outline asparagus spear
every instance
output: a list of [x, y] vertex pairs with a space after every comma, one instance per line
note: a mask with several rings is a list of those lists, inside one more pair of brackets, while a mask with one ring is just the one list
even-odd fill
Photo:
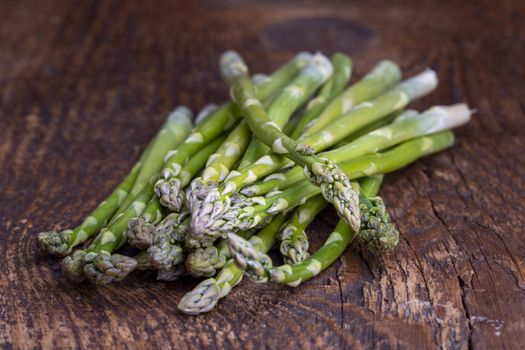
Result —
[[[227, 295], [231, 290], [235, 286], [241, 281], [243, 274], [243, 270], [239, 269], [231, 258], [215, 278], [209, 278], [201, 282], [191, 291], [186, 294], [180, 301], [178, 305], [178, 309], [185, 313], [194, 315], [212, 310], [219, 300]], [[262, 251], [265, 252], [269, 251], [276, 241], [276, 236], [275, 234], [286, 219], [286, 214], [284, 213], [275, 216], [269, 224], [260, 230], [256, 236], [252, 236], [248, 241]]]
[[[465, 124], [470, 120], [471, 112], [466, 104], [457, 104], [449, 106], [435, 106], [420, 114], [413, 111], [402, 113], [393, 123], [370, 132], [341, 147], [334, 150], [319, 154], [337, 163], [353, 158], [387, 149], [406, 140], [458, 127]], [[282, 190], [303, 179], [304, 175], [301, 168], [296, 166], [280, 176], [267, 177], [262, 183], [240, 190], [243, 194], [252, 196], [265, 194], [275, 190]]]
[[[294, 111], [305, 102], [326, 79], [322, 72], [329, 63], [325, 62], [326, 58], [320, 59], [317, 54], [306, 67], [302, 69], [298, 76], [288, 85], [284, 89], [275, 99], [270, 106], [268, 110], [268, 121], [272, 127], [280, 128], [286, 123]], [[193, 180], [191, 195], [188, 195], [188, 205], [192, 213], [191, 232], [197, 236], [202, 235], [207, 229], [208, 225], [227, 210], [229, 206], [229, 197], [220, 195], [216, 184], [225, 179], [221, 177], [216, 181], [205, 181]], [[248, 134], [250, 132], [247, 124], [240, 124], [245, 127]], [[233, 172], [230, 177], [240, 173], [238, 172]], [[254, 145], [260, 149], [262, 148], [255, 143]], [[256, 95], [256, 91], [252, 88], [252, 92]], [[207, 182], [212, 182], [210, 187]], [[264, 144], [263, 148], [268, 149]], [[245, 76], [250, 81], [247, 75]]]
[[342, 115], [347, 113], [360, 104], [373, 98], [381, 94], [399, 81], [401, 77], [401, 72], [397, 64], [388, 60], [383, 60], [374, 66], [373, 69], [358, 82], [350, 87], [335, 99], [324, 109], [322, 113], [304, 132], [305, 136], [312, 134], [321, 130]]
[[93, 282], [102, 284], [107, 283], [113, 280], [121, 280], [136, 267], [136, 261], [132, 258], [115, 254], [111, 255], [113, 252], [127, 242], [126, 228], [129, 220], [133, 217], [141, 214], [146, 205], [153, 196], [153, 184], [151, 183], [137, 195], [127, 209], [120, 214], [110, 225], [103, 229], [89, 246], [86, 250], [76, 250], [73, 255], [65, 257], [63, 261], [64, 273], [70, 279], [76, 281], [81, 281], [86, 277]]
[[[186, 276], [187, 274], [185, 267], [181, 264], [166, 268], [161, 268], [157, 270], [157, 280], [168, 281], [173, 281], [178, 279], [183, 276]], [[134, 257], [137, 263], [136, 269], [142, 271], [153, 270], [157, 269], [151, 263], [149, 254], [146, 250], [142, 251]]]
[[146, 150], [144, 155], [135, 165], [129, 174], [115, 189], [79, 226], [72, 230], [67, 229], [60, 232], [52, 231], [42, 232], [38, 234], [38, 242], [41, 248], [48, 253], [61, 257], [68, 255], [74, 247], [84, 242], [100, 230], [115, 213], [128, 194], [137, 176], [144, 156], [147, 152]]
[[[174, 208], [177, 213], [181, 211], [184, 197], [184, 193], [183, 189], [204, 165], [211, 154], [216, 151], [219, 146], [225, 140], [225, 135], [218, 137], [205, 147], [199, 151], [185, 164], [183, 169], [179, 175], [172, 182], [177, 184], [176, 189], [174, 185], [170, 194], [170, 202], [175, 203]], [[152, 244], [153, 237], [155, 230], [155, 226], [163, 217], [154, 215], [160, 208], [162, 201], [156, 197], [153, 198], [145, 209], [141, 216], [131, 219], [128, 224], [128, 241], [131, 245], [144, 250]]]
[[288, 221], [281, 229], [279, 234], [281, 242], [280, 247], [280, 251], [286, 263], [297, 263], [308, 257], [308, 246], [309, 248], [308, 238], [305, 231], [307, 227], [320, 212], [324, 209], [327, 204], [326, 200], [321, 195], [317, 195], [309, 199], [303, 204], [297, 207]]
[[[285, 155], [289, 158], [305, 167], [305, 173], [310, 182], [320, 187], [321, 192], [328, 201], [333, 203], [339, 214], [351, 227], [359, 227], [359, 211], [357, 194], [353, 190], [347, 177], [335, 164], [315, 156], [306, 156], [296, 151], [296, 142], [282, 133], [279, 127], [274, 125], [268, 117], [256, 95], [253, 85], [249, 79], [247, 67], [240, 56], [233, 52], [226, 52], [221, 59], [221, 70], [225, 78], [232, 87], [232, 97], [240, 107], [252, 131], [259, 139], [272, 148], [274, 152]], [[323, 56], [318, 55], [317, 59], [326, 62], [324, 69], [311, 72], [326, 79], [332, 74], [332, 67], [329, 61]]]
[[[365, 237], [373, 243], [371, 248], [391, 249], [396, 245], [399, 239], [399, 234], [392, 224], [379, 197], [371, 198], [377, 193], [383, 176], [377, 176], [366, 180], [363, 184], [360, 195], [360, 206], [365, 216], [362, 220], [360, 231], [353, 230], [341, 219], [335, 229], [329, 236], [323, 246], [313, 255], [301, 262], [293, 265], [287, 264], [273, 268], [271, 258], [244, 239], [232, 233], [228, 235], [228, 244], [235, 262], [240, 269], [245, 269], [247, 275], [257, 282], [265, 282], [270, 281], [278, 283], [285, 283], [290, 286], [295, 287], [318, 274], [335, 261], [343, 252], [356, 235], [360, 235], [361, 231], [366, 231]], [[374, 207], [376, 203], [382, 208]]]
[[360, 104], [342, 116], [336, 119], [322, 129], [299, 140], [295, 150], [303, 154], [312, 154], [317, 153], [333, 145], [342, 140], [354, 131], [393, 112], [403, 109], [407, 104], [416, 99], [426, 95], [435, 89], [437, 85], [437, 79], [436, 74], [432, 69], [428, 69], [421, 73], [400, 83], [384, 94], [369, 101]]
[[141, 271], [155, 270], [154, 269], [154, 268], [151, 264], [149, 259], [149, 255], [147, 251], [143, 250], [138, 253], [138, 254], [134, 256], [134, 258], [136, 262], [136, 270]]
[[[142, 166], [130, 192], [126, 199], [121, 205], [117, 213], [121, 212], [127, 208], [138, 194], [147, 186], [150, 179], [158, 173], [164, 162], [165, 155], [171, 150], [175, 148], [184, 140], [191, 130], [191, 122], [192, 114], [190, 110], [183, 106], [179, 106], [169, 116], [161, 129], [151, 143], [151, 149]], [[112, 220], [113, 222], [116, 218], [116, 215]]]
[[[162, 185], [169, 182], [180, 173], [182, 167], [190, 156], [219, 135], [233, 126], [240, 117], [238, 109], [233, 103], [229, 102], [224, 104], [213, 112], [206, 118], [194, 129], [192, 133], [177, 150], [169, 153], [165, 160], [164, 168], [161, 172], [162, 177], [157, 186], [156, 191], [162, 193], [162, 188], [170, 188]], [[259, 81], [257, 87], [259, 95], [262, 99], [266, 99], [274, 93], [293, 77], [296, 72], [310, 61], [310, 54], [306, 53], [299, 53], [286, 64], [280, 68], [267, 78]]]
[[[236, 232], [245, 230], [255, 227], [268, 218], [278, 213], [292, 208], [302, 203], [321, 192], [319, 188], [306, 180], [302, 180], [283, 191], [265, 197], [247, 197], [239, 198], [237, 202], [212, 228], [224, 235], [230, 232]], [[451, 131], [442, 132], [409, 140], [383, 153], [362, 156], [339, 164], [341, 168], [349, 179], [355, 179], [366, 176], [391, 172], [401, 168], [421, 157], [438, 152], [451, 146], [455, 140]]]

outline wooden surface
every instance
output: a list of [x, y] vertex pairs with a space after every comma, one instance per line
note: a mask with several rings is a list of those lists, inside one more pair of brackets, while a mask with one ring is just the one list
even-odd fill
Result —
[[[384, 0], [341, 3], [215, 1], [2, 1], [0, 8], [0, 345], [9, 348], [135, 348], [152, 347], [267, 348], [445, 349], [524, 349], [525, 339], [525, 249], [523, 214], [525, 159], [525, 11], [523, 1], [404, 1], [397, 4]], [[122, 178], [172, 106], [183, 103], [195, 108], [227, 99], [227, 90], [219, 75], [216, 58], [229, 47], [242, 51], [254, 71], [268, 72], [299, 50], [343, 51], [353, 55], [356, 79], [380, 59], [389, 58], [399, 62], [407, 76], [429, 66], [437, 69], [441, 82], [436, 92], [414, 105], [418, 108], [464, 101], [478, 110], [473, 123], [459, 131], [456, 147], [389, 176], [382, 192], [403, 237], [394, 254], [374, 259], [354, 246], [325, 273], [296, 289], [243, 282], [210, 313], [195, 318], [178, 313], [175, 306], [182, 295], [197, 283], [190, 279], [175, 283], [159, 283], [150, 275], [133, 275], [121, 283], [103, 287], [70, 284], [62, 277], [59, 261], [40, 255], [35, 243], [35, 233], [45, 229], [69, 227], [79, 222]], [[328, 209], [309, 231], [316, 248], [335, 222], [335, 214]]]

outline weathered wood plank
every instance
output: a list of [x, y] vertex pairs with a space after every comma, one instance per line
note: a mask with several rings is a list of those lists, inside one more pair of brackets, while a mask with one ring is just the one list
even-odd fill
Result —
[[[525, 343], [525, 245], [523, 238], [525, 99], [525, 9], [520, 1], [410, 1], [400, 4], [379, 0], [353, 4], [334, 2], [214, 2], [64, 1], [0, 1], [0, 266], [0, 343], [6, 348], [182, 347], [239, 348], [381, 348], [522, 349]], [[62, 278], [59, 262], [39, 254], [33, 237], [41, 229], [73, 225], [104, 197], [127, 171], [169, 110], [179, 102], [196, 108], [228, 97], [215, 63], [220, 53], [227, 48], [239, 49], [256, 71], [267, 72], [298, 50], [346, 51], [353, 56], [357, 77], [385, 56], [399, 62], [408, 75], [430, 65], [437, 70], [442, 83], [434, 94], [415, 104], [415, 108], [465, 101], [479, 110], [472, 123], [458, 132], [457, 146], [388, 177], [382, 193], [403, 236], [399, 247], [390, 256], [372, 257], [354, 246], [341, 259], [319, 277], [296, 289], [243, 282], [209, 314], [191, 318], [176, 312], [177, 300], [197, 282], [190, 279], [175, 283], [158, 283], [149, 275], [133, 275], [124, 282], [109, 286], [73, 285]], [[309, 231], [317, 248], [336, 220], [335, 214], [328, 209]]]

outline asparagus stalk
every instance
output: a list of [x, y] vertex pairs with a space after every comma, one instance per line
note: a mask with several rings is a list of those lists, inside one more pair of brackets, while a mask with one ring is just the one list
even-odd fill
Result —
[[[381, 181], [373, 178], [367, 178], [362, 184], [364, 197], [374, 203], [365, 204], [361, 204], [363, 216], [361, 230], [357, 233], [349, 228], [343, 221], [339, 221], [334, 231], [330, 234], [325, 243], [318, 251], [309, 258], [299, 264], [291, 265], [283, 265], [275, 268], [271, 268], [268, 272], [272, 282], [281, 283], [285, 283], [291, 286], [296, 286], [318, 274], [332, 264], [345, 250], [355, 237], [368, 243], [368, 248], [378, 250], [388, 250], [393, 248], [398, 242], [398, 233], [391, 225], [389, 218], [385, 211], [384, 205], [380, 197], [373, 197], [377, 192]], [[370, 186], [367, 190], [367, 185]]]
[[[249, 242], [234, 234], [228, 234], [228, 243], [233, 256], [238, 267], [246, 270], [246, 274], [257, 282], [265, 282], [269, 280], [276, 283], [284, 283], [290, 286], [295, 287], [318, 274], [332, 264], [344, 251], [356, 235], [360, 235], [360, 231], [354, 231], [341, 219], [335, 229], [329, 236], [323, 246], [313, 255], [301, 262], [293, 265], [285, 264], [278, 267], [273, 267], [270, 257], [260, 251]], [[392, 225], [382, 202], [379, 197], [371, 198], [377, 193], [383, 176], [366, 179], [360, 194], [360, 205], [365, 215], [362, 220], [361, 231], [367, 231], [366, 238], [377, 237], [370, 240], [374, 243], [372, 247], [376, 248], [376, 243], [380, 244], [380, 249], [390, 249], [397, 245], [399, 234]], [[378, 204], [382, 208], [376, 208], [374, 204]]]
[[[151, 149], [142, 166], [130, 192], [126, 199], [120, 206], [118, 213], [122, 212], [131, 204], [135, 197], [147, 186], [150, 179], [158, 173], [164, 162], [164, 158], [167, 153], [178, 146], [184, 140], [191, 130], [191, 122], [192, 114], [190, 110], [183, 106], [179, 106], [169, 116], [161, 129], [151, 143]], [[112, 220], [113, 222], [116, 218], [116, 215]]]
[[326, 207], [327, 202], [320, 194], [309, 199], [303, 204], [297, 207], [288, 221], [280, 230], [280, 237], [281, 243], [279, 248], [285, 262], [291, 264], [300, 262], [307, 258], [309, 245], [308, 238], [305, 231], [308, 226], [318, 214]]
[[41, 248], [48, 253], [61, 257], [68, 255], [74, 247], [84, 242], [100, 230], [114, 214], [127, 196], [137, 176], [143, 160], [147, 153], [147, 149], [142, 157], [135, 165], [129, 174], [115, 189], [105, 200], [101, 202], [95, 210], [87, 216], [79, 226], [73, 229], [67, 229], [60, 232], [52, 231], [42, 232], [38, 234], [38, 242]]
[[406, 116], [414, 116], [419, 114], [419, 112], [412, 109], [407, 110], [394, 112], [383, 118], [373, 122], [354, 132], [341, 141], [332, 148], [337, 149], [346, 145], [351, 142], [355, 141], [356, 139], [373, 131], [388, 125], [395, 121], [400, 120]]
[[374, 66], [373, 69], [358, 82], [350, 87], [335, 99], [324, 109], [322, 113], [304, 132], [305, 136], [310, 135], [323, 129], [340, 116], [349, 112], [355, 107], [362, 103], [371, 99], [381, 94], [396, 84], [401, 79], [401, 72], [397, 64], [388, 60], [383, 60]]
[[[249, 197], [240, 198], [221, 219], [211, 228], [225, 235], [230, 232], [236, 232], [245, 230], [255, 227], [268, 218], [278, 213], [292, 208], [303, 203], [310, 198], [320, 193], [321, 189], [305, 180], [301, 180], [292, 186], [281, 192], [277, 192], [266, 197]], [[409, 140], [383, 153], [362, 156], [339, 164], [341, 168], [349, 179], [356, 179], [367, 176], [386, 173], [397, 170], [416, 160], [421, 157], [435, 153], [450, 147], [454, 141], [453, 133], [449, 131], [442, 132]]]
[[[294, 111], [300, 106], [305, 103], [308, 99], [322, 83], [326, 80], [326, 76], [322, 74], [329, 62], [325, 62], [326, 58], [320, 59], [317, 54], [306, 67], [302, 69], [298, 76], [277, 96], [268, 109], [268, 122], [272, 127], [281, 128], [288, 120]], [[225, 180], [223, 176], [216, 181], [205, 181], [194, 180], [191, 193], [188, 197], [189, 208], [192, 213], [191, 232], [197, 236], [201, 235], [207, 231], [208, 225], [225, 212], [229, 206], [229, 196], [221, 196], [215, 183]], [[257, 142], [251, 144], [258, 149], [268, 149], [267, 145], [257, 146]], [[249, 129], [247, 124], [243, 124], [249, 134]], [[230, 177], [241, 173], [237, 172], [233, 172]], [[256, 92], [250, 82], [254, 96]], [[208, 186], [206, 182], [212, 182], [212, 187]], [[244, 76], [250, 81], [247, 75]]]
[[[457, 104], [449, 106], [435, 106], [420, 114], [413, 111], [402, 113], [393, 123], [370, 132], [341, 147], [334, 150], [319, 154], [338, 164], [344, 161], [383, 150], [410, 139], [455, 128], [465, 124], [470, 120], [471, 112], [466, 104]], [[265, 194], [271, 191], [284, 189], [303, 179], [304, 175], [301, 168], [297, 166], [283, 174], [268, 177], [260, 184], [243, 189], [241, 193], [252, 196]]]
[[[193, 315], [211, 311], [220, 299], [226, 296], [231, 290], [235, 286], [240, 282], [243, 276], [243, 270], [239, 269], [231, 258], [215, 278], [209, 278], [201, 282], [191, 291], [186, 294], [180, 301], [178, 305], [178, 309], [185, 313]], [[274, 217], [270, 223], [259, 231], [257, 235], [253, 236], [249, 239], [250, 243], [257, 247], [260, 251], [265, 252], [269, 251], [276, 242], [276, 236], [275, 234], [286, 219], [286, 214], [282, 213]]]
[[343, 139], [356, 130], [393, 112], [403, 109], [407, 104], [416, 99], [426, 95], [435, 89], [437, 85], [437, 79], [436, 74], [432, 69], [428, 69], [423, 72], [402, 82], [384, 94], [369, 101], [362, 103], [329, 124], [322, 129], [299, 140], [299, 142], [295, 150], [303, 154], [310, 154], [317, 153], [327, 148], [332, 146]]
[[341, 53], [336, 53], [331, 57], [331, 61], [334, 71], [334, 73], [321, 89], [316, 97], [309, 102], [303, 115], [298, 122], [290, 136], [293, 139], [297, 139], [305, 130], [308, 124], [318, 117], [319, 115], [330, 102], [333, 99], [342, 92], [348, 82], [349, 81], [352, 69], [352, 63], [349, 57]]
[[[292, 160], [305, 167], [305, 173], [310, 181], [320, 187], [323, 196], [336, 207], [338, 214], [352, 227], [359, 227], [358, 201], [357, 194], [353, 190], [347, 177], [335, 164], [315, 156], [307, 156], [295, 151], [296, 145], [295, 141], [283, 134], [278, 126], [274, 125], [267, 115], [258, 99], [253, 86], [248, 76], [248, 70], [242, 59], [237, 53], [228, 52], [223, 55], [221, 62], [221, 70], [223, 75], [232, 87], [232, 97], [240, 107], [252, 131], [259, 139], [272, 148], [274, 152], [285, 155]], [[324, 56], [318, 55], [317, 60], [327, 62], [319, 65], [324, 69], [312, 70], [312, 74], [319, 75], [324, 81], [332, 74], [332, 66]]]
[[108, 283], [113, 280], [121, 280], [136, 267], [136, 261], [132, 258], [116, 254], [111, 255], [113, 252], [127, 242], [126, 232], [128, 222], [131, 218], [141, 214], [146, 205], [153, 196], [153, 184], [151, 183], [142, 190], [134, 199], [127, 209], [120, 214], [110, 225], [103, 229], [89, 246], [86, 250], [76, 250], [73, 255], [65, 257], [63, 261], [64, 273], [70, 279], [76, 281], [81, 281], [86, 277], [90, 280], [98, 284]]

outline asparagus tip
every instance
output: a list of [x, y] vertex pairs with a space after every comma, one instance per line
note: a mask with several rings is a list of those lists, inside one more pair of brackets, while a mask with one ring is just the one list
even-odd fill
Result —
[[384, 203], [381, 197], [374, 197], [372, 198], [368, 198], [368, 205], [364, 204], [364, 203], [360, 205], [362, 218], [361, 227], [359, 232], [358, 239], [362, 242], [373, 252], [389, 251], [395, 247], [399, 241], [399, 233], [392, 223], [388, 214]]
[[178, 309], [186, 314], [195, 315], [206, 312], [209, 312], [218, 302], [220, 293], [220, 289], [217, 284], [217, 281], [213, 278], [209, 278], [199, 283], [194, 289], [183, 296], [178, 305]]
[[287, 239], [282, 241], [280, 246], [280, 250], [283, 257], [284, 262], [288, 264], [294, 264], [299, 263], [305, 260], [309, 255], [308, 250], [309, 244], [307, 239], [303, 236], [299, 236], [294, 239]]
[[358, 232], [360, 225], [359, 202], [359, 197], [357, 193], [352, 187], [349, 180], [342, 170], [334, 163], [323, 158], [323, 162], [314, 162], [310, 169], [307, 167], [304, 168], [305, 175], [308, 180], [316, 185], [320, 186], [323, 197], [334, 205], [340, 217], [354, 230]]
[[185, 264], [187, 270], [189, 274], [195, 277], [210, 277], [216, 274], [217, 270], [221, 268], [225, 265], [226, 261], [226, 257], [220, 253], [218, 249], [214, 246], [209, 246], [211, 247], [201, 248], [196, 250], [188, 255]]
[[212, 228], [218, 220], [220, 220], [224, 214], [230, 207], [230, 200], [229, 196], [221, 196], [219, 192], [219, 187], [215, 184], [207, 184], [200, 180], [195, 179], [192, 183], [192, 187], [190, 191], [188, 191], [186, 196], [188, 207], [191, 213], [190, 229], [191, 235], [197, 238], [204, 235], [214, 235], [215, 233]]
[[84, 263], [84, 259], [87, 253], [83, 250], [76, 250], [73, 254], [65, 257], [62, 262], [64, 275], [70, 280], [76, 282], [81, 282], [86, 278], [83, 271]]
[[122, 280], [137, 267], [137, 261], [130, 257], [118, 254], [111, 254], [103, 252], [90, 257], [91, 262], [89, 262], [84, 265], [84, 275], [92, 282], [99, 284], [107, 284], [114, 281], [118, 281]]
[[159, 179], [155, 185], [155, 192], [160, 201], [161, 205], [171, 210], [176, 212], [180, 211], [183, 205], [184, 201], [184, 193], [182, 189], [182, 184], [179, 178], [172, 178], [170, 179]]
[[245, 270], [245, 273], [252, 279], [257, 282], [266, 282], [268, 279], [267, 271], [272, 267], [272, 260], [268, 255], [259, 251], [247, 240], [233, 233], [229, 233], [227, 237], [228, 246], [235, 263], [241, 270]]
[[152, 265], [157, 268], [169, 268], [180, 263], [184, 258], [183, 250], [181, 246], [170, 241], [170, 239], [166, 238], [156, 243], [148, 248], [148, 252], [150, 259]]
[[60, 232], [52, 231], [47, 231], [38, 233], [38, 243], [41, 249], [49, 254], [61, 257], [63, 257], [69, 254], [71, 250], [68, 244], [68, 240], [63, 233], [67, 231]]
[[147, 250], [143, 250], [134, 257], [137, 263], [136, 268], [137, 270], [142, 271], [154, 270], [154, 268], [150, 261], [149, 256]]
[[149, 247], [153, 242], [153, 237], [155, 230], [155, 226], [147, 221], [141, 216], [141, 217], [131, 219], [128, 223], [128, 232], [127, 234], [128, 242], [133, 246], [140, 249], [145, 249]]

